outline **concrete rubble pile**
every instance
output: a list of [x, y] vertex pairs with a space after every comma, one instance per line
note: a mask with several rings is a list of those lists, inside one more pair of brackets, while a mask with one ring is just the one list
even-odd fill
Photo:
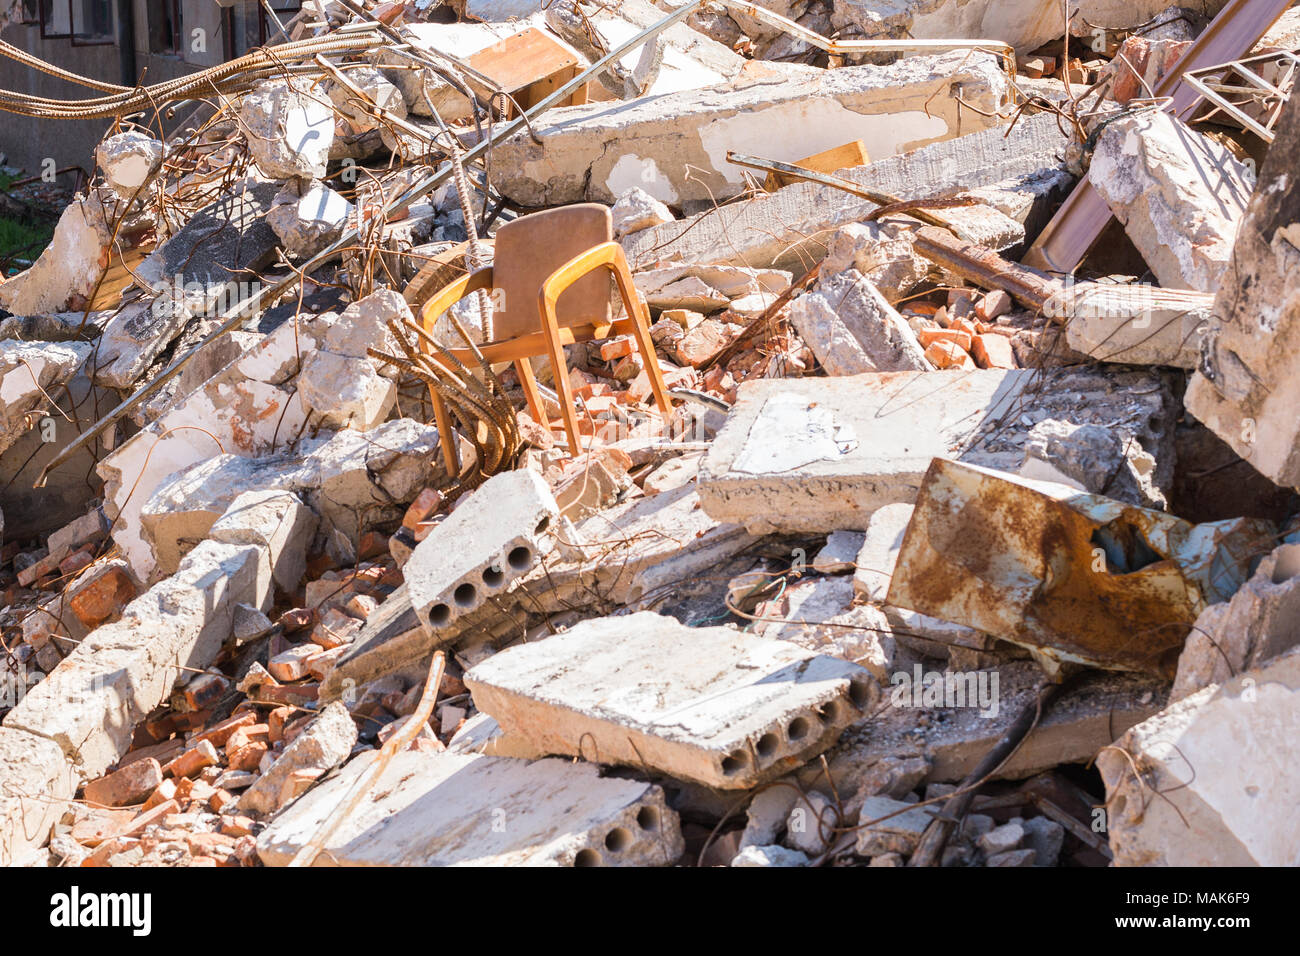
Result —
[[[1300, 864], [1300, 618], [1300, 399], [1291, 362], [1300, 346], [1300, 201], [1288, 178], [1300, 145], [1300, 103], [1286, 102], [1269, 141], [1206, 104], [1174, 113], [1151, 89], [1195, 64], [1233, 2], [1084, 3], [1068, 24], [1056, 2], [734, 2], [465, 0], [435, 4], [366, 1], [304, 5], [276, 42], [359, 36], [356, 45], [261, 72], [161, 129], [119, 119], [94, 154], [95, 175], [62, 214], [47, 251], [0, 287], [0, 864], [67, 866], [453, 865], [1012, 866]], [[506, 227], [574, 204], [595, 204], [609, 229], [599, 255], [623, 279], [583, 278], [572, 296], [521, 282], [554, 252], [536, 239], [523, 257]], [[1281, 48], [1294, 14], [1236, 37], [1236, 58]], [[1043, 269], [1045, 243], [1095, 227], [1080, 263]], [[564, 321], [580, 296], [611, 311], [589, 328]], [[440, 292], [471, 275], [468, 296], [453, 305]], [[553, 333], [533, 308], [539, 296], [559, 312]], [[1109, 226], [1073, 214], [1084, 193]], [[1009, 733], [1017, 749], [984, 773]]]

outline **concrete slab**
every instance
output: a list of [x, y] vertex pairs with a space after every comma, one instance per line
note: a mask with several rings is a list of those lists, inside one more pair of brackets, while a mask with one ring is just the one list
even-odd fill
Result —
[[701, 466], [697, 484], [701, 505], [715, 520], [741, 523], [752, 533], [865, 530], [872, 513], [886, 504], [914, 502], [921, 478], [934, 456], [1014, 471], [1021, 463], [1030, 426], [1048, 417], [1080, 424], [1104, 424], [1148, 450], [1165, 469], [1172, 470], [1173, 399], [1164, 381], [1157, 373], [1133, 371], [993, 369], [942, 373], [899, 372], [794, 381], [766, 380], [741, 383], [736, 404]]
[[[639, 270], [658, 264], [710, 262], [764, 268], [773, 267], [802, 272], [823, 258], [836, 228], [863, 220], [877, 205], [831, 187], [799, 183], [753, 199], [741, 201], [625, 237], [621, 242], [633, 268]], [[1066, 139], [1052, 116], [1042, 115], [1021, 120], [1009, 133], [1004, 125], [981, 131], [963, 130], [963, 135], [897, 156], [878, 157], [870, 165], [840, 171], [840, 176], [867, 188], [909, 199], [933, 197], [937, 182], [952, 190], [967, 190], [1025, 178], [1036, 190], [1037, 176], [1058, 166], [1049, 158], [1065, 149]], [[759, 155], [770, 155], [765, 147]]]
[[790, 771], [826, 748], [877, 697], [878, 687], [867, 671], [841, 660], [814, 654], [785, 642], [767, 640], [722, 627], [689, 628], [668, 617], [646, 613], [590, 620], [543, 641], [504, 649], [464, 675], [478, 708], [492, 715], [506, 732], [517, 732], [547, 752], [654, 769], [722, 789], [746, 788]]
[[418, 619], [431, 636], [511, 586], [513, 582], [531, 570], [554, 545], [554, 525], [558, 522], [559, 509], [547, 483], [534, 471], [524, 469], [495, 475], [473, 492], [415, 548], [404, 568], [409, 597]]
[[[684, 848], [677, 815], [666, 806], [661, 788], [634, 780], [603, 778], [595, 765], [550, 759], [531, 762], [504, 757], [408, 751], [396, 754], [358, 809], [351, 813], [314, 864], [318, 866], [583, 866], [672, 865]], [[338, 775], [310, 792], [277, 817], [258, 839], [258, 854], [267, 866], [283, 866], [309, 840], [375, 756], [367, 753], [349, 763]]]
[[697, 90], [556, 109], [534, 126], [541, 143], [524, 134], [497, 145], [494, 150], [495, 183], [503, 195], [525, 206], [545, 206], [591, 200], [612, 203], [633, 185], [670, 205], [723, 200], [739, 194], [744, 187], [743, 169], [726, 161], [727, 150], [790, 161], [861, 138], [871, 156], [886, 157], [994, 124], [974, 110], [960, 110], [954, 94], [987, 113], [997, 110], [1007, 95], [1007, 81], [991, 55], [959, 52], [909, 58], [886, 67], [858, 66], [811, 74], [806, 77], [774, 76]]
[[413, 611], [406, 584], [391, 595], [369, 619], [351, 647], [322, 684], [321, 697], [327, 700], [354, 691], [378, 676], [418, 664], [439, 647], [502, 643], [518, 639], [524, 631], [520, 623], [530, 614], [551, 615], [594, 609], [605, 613], [621, 606], [653, 606], [756, 542], [738, 525], [717, 523], [702, 510], [692, 484], [612, 507], [579, 522], [567, 539], [577, 545], [547, 554], [513, 589], [455, 619], [432, 635], [426, 631]]
[[1292, 359], [1300, 348], [1300, 299], [1295, 290], [1300, 270], [1300, 191], [1294, 190], [1294, 164], [1287, 159], [1300, 151], [1300, 98], [1290, 101], [1277, 125], [1277, 137], [1260, 170], [1259, 180], [1233, 249], [1234, 268], [1218, 292], [1203, 359], [1185, 394], [1187, 409], [1262, 474], [1281, 486], [1300, 486], [1300, 420], [1294, 413], [1300, 398], [1300, 376], [1295, 375]]
[[[911, 692], [916, 676], [912, 670], [899, 672], [909, 681], [905, 687], [901, 677], [883, 690], [891, 705], [879, 707], [872, 717], [852, 726], [827, 756], [836, 787], [850, 791], [880, 760], [921, 756], [931, 762], [924, 781], [930, 783], [959, 781], [974, 769], [1031, 699], [1044, 674], [1034, 663], [1016, 661], [985, 672], [985, 686], [992, 692], [997, 711], [959, 700], [955, 695], [927, 704], [923, 695], [918, 706]], [[1022, 779], [1066, 763], [1087, 763], [1128, 729], [1158, 712], [1165, 702], [1169, 683], [1141, 675], [1094, 672], [1078, 679], [1049, 710], [1026, 741], [997, 773], [996, 779]], [[937, 677], [942, 685], [946, 671], [932, 671]], [[807, 775], [821, 774], [820, 767], [810, 767]], [[970, 673], [956, 674], [968, 684]]]

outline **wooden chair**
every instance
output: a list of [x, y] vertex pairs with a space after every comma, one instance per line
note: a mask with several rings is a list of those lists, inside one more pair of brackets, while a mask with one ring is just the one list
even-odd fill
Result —
[[[428, 301], [421, 312], [423, 328], [431, 335], [436, 320], [453, 304], [479, 290], [493, 291], [493, 341], [478, 347], [488, 363], [513, 362], [533, 417], [545, 426], [549, 424], [529, 359], [535, 356], [549, 356], [570, 448], [574, 455], [581, 453], [573, 394], [563, 350], [565, 345], [631, 333], [642, 355], [655, 401], [666, 417], [672, 408], [650, 334], [648, 310], [639, 301], [621, 245], [612, 240], [612, 219], [608, 207], [593, 203], [573, 205], [527, 215], [501, 226], [496, 235], [494, 266], [478, 270], [448, 285]], [[430, 392], [444, 457], [451, 473], [459, 474], [460, 464], [449, 411], [432, 387]], [[617, 321], [611, 318], [609, 276], [602, 271], [612, 273], [627, 315]], [[458, 360], [471, 367], [474, 361], [472, 349], [448, 349]]]

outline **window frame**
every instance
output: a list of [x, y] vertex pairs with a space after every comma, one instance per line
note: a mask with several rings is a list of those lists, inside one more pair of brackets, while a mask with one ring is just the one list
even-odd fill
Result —
[[75, 5], [79, 0], [66, 0], [69, 11], [69, 36], [72, 47], [92, 47], [110, 45], [115, 45], [117, 41], [116, 30], [117, 20], [115, 7], [111, 0], [83, 0], [90, 3], [103, 2], [107, 8], [110, 22], [109, 33], [96, 39], [80, 39], [76, 32]]
[[[234, 59], [245, 54], [250, 50], [265, 45], [276, 29], [266, 10], [266, 0], [248, 0], [257, 10], [259, 29], [259, 40], [255, 46], [239, 52], [235, 50], [234, 6], [227, 7], [222, 10], [222, 27], [225, 34], [223, 47], [226, 60]], [[294, 5], [281, 8], [273, 8], [282, 21], [286, 21], [302, 10], [303, 4], [301, 0]]]
[[[148, 55], [153, 56], [183, 58], [185, 51], [184, 37], [183, 6], [182, 0], [148, 0], [145, 4], [146, 28], [146, 37], [149, 44]], [[172, 20], [171, 49], [157, 50], [152, 49], [153, 37], [153, 26], [152, 17], [155, 5], [169, 7]]]
[[37, 0], [39, 17], [41, 39], [63, 39], [70, 38], [72, 26], [71, 19], [71, 2], [67, 0], [67, 7], [69, 15], [68, 22], [68, 33], [57, 33], [49, 32], [47, 17], [51, 20], [55, 6], [61, 0]]

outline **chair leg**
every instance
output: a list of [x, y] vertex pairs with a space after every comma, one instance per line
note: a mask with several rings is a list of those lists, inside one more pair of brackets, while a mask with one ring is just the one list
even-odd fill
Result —
[[535, 420], [544, 427], [549, 429], [549, 420], [537, 386], [536, 379], [529, 359], [526, 357], [515, 361], [514, 366], [529, 407], [530, 413]]
[[625, 283], [619, 269], [615, 268], [614, 274], [629, 316], [632, 320], [634, 338], [643, 357], [652, 393], [665, 419], [665, 426], [673, 408], [656, 354], [652, 337], [649, 328], [648, 317], [635, 293], [630, 279]]
[[561, 411], [572, 454], [576, 457], [581, 453], [572, 388], [568, 375], [556, 317], [551, 309], [543, 307], [541, 311], [542, 325], [547, 341], [550, 360], [557, 393], [560, 400]]
[[439, 432], [440, 445], [449, 475], [453, 480], [459, 476], [461, 468], [458, 446], [451, 416], [442, 399], [433, 388], [429, 388], [434, 411], [435, 422]]

